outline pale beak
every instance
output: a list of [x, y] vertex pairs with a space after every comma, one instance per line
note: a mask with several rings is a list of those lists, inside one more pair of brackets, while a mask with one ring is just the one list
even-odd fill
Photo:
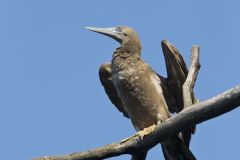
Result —
[[122, 43], [124, 36], [125, 35], [121, 32], [116, 30], [117, 27], [105, 28], [88, 27], [84, 27], [87, 29], [91, 31], [99, 33], [107, 36], [112, 38], [116, 40], [120, 43]]

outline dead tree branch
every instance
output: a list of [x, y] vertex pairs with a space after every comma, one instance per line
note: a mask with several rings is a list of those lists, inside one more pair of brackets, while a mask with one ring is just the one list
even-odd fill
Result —
[[203, 122], [221, 115], [232, 110], [236, 108], [240, 105], [240, 85], [239, 85], [225, 92], [203, 102], [192, 105], [188, 107], [181, 112], [162, 123], [157, 125], [156, 129], [149, 135], [145, 137], [141, 140], [140, 137], [136, 136], [131, 137], [128, 141], [113, 143], [108, 145], [87, 151], [83, 152], [79, 152], [61, 156], [45, 157], [34, 159], [37, 160], [90, 160], [103, 159], [111, 157], [118, 156], [124, 154], [133, 154], [140, 150], [147, 150], [153, 147], [165, 139], [177, 134], [180, 131]]
[[190, 65], [188, 74], [186, 80], [183, 85], [183, 92], [184, 108], [193, 104], [195, 99], [193, 89], [195, 84], [199, 69], [200, 69], [199, 56], [200, 47], [196, 45], [194, 45], [192, 46], [191, 55], [191, 63]]
[[[197, 99], [195, 98], [193, 90], [197, 77], [200, 67], [199, 59], [199, 55], [200, 47], [196, 45], [193, 45], [191, 51], [191, 63], [189, 68], [187, 77], [182, 87], [183, 97], [183, 107], [185, 108], [195, 103], [197, 103]], [[184, 140], [185, 140], [185, 144], [190, 145], [190, 142], [192, 134], [195, 132], [196, 128], [196, 126], [195, 126], [188, 129], [182, 131], [182, 135]]]

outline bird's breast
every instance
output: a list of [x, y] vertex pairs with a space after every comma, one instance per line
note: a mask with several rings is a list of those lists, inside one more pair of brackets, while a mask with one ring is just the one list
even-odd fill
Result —
[[131, 120], [134, 126], [137, 130], [142, 129], [151, 125], [157, 122], [158, 117], [157, 116], [159, 113], [164, 115], [164, 117], [167, 117], [166, 112], [166, 102], [162, 99], [163, 95], [162, 96], [160, 84], [157, 87], [156, 81], [153, 81], [154, 75], [155, 75], [147, 64], [143, 63], [138, 64], [138, 65], [126, 68], [123, 70], [113, 72], [112, 79], [119, 96], [120, 97]]

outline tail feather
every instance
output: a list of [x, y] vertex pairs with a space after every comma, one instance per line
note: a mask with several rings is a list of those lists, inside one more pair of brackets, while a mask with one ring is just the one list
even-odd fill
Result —
[[194, 134], [196, 130], [196, 126], [195, 126], [193, 127], [192, 127], [181, 132], [183, 140], [187, 147], [189, 147], [191, 139], [192, 134]]
[[136, 154], [133, 154], [131, 160], [145, 160], [147, 155], [147, 151], [143, 151]]
[[171, 138], [171, 140], [168, 140], [162, 144], [162, 148], [163, 154], [165, 158], [165, 160], [196, 160], [195, 156], [193, 154], [187, 146], [183, 142], [179, 137], [173, 137], [175, 138]]

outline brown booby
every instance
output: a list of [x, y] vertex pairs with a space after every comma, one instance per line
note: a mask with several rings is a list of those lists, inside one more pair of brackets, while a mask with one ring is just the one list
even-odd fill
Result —
[[[101, 66], [99, 72], [99, 76], [106, 93], [111, 101], [124, 116], [130, 119], [136, 131], [140, 131], [155, 124], [166, 120], [171, 116], [170, 112], [172, 113], [181, 111], [183, 108], [183, 103], [182, 86], [185, 81], [188, 71], [185, 63], [178, 50], [165, 40], [161, 42], [166, 63], [167, 73], [168, 77], [166, 78], [160, 76], [147, 64], [141, 59], [141, 44], [137, 34], [132, 28], [125, 26], [119, 26], [117, 27], [105, 28], [85, 27], [89, 30], [111, 37], [120, 43], [120, 45], [113, 54], [111, 63], [106, 63]], [[162, 149], [166, 160], [189, 160], [196, 159], [188, 148], [191, 135], [188, 131], [186, 136], [179, 134], [163, 142], [162, 143]]]

